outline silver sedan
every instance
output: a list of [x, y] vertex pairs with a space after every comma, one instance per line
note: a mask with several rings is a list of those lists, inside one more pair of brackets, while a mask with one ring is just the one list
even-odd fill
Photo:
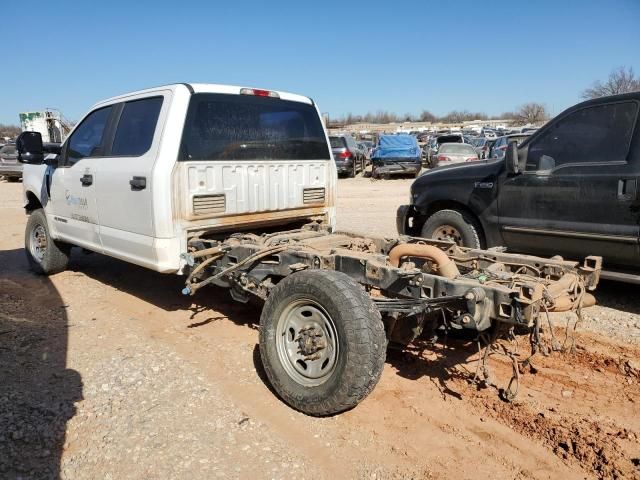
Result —
[[472, 145], [459, 143], [445, 143], [440, 146], [437, 157], [437, 166], [459, 163], [470, 162], [479, 160], [478, 154]]

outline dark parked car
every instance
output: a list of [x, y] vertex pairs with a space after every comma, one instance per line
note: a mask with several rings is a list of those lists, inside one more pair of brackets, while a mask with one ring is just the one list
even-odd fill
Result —
[[471, 140], [471, 144], [474, 148], [480, 159], [488, 158], [490, 140], [484, 137], [477, 137]]
[[349, 134], [335, 135], [329, 137], [330, 142], [337, 169], [339, 175], [344, 174], [354, 178], [358, 172], [364, 171], [367, 161], [363, 151], [359, 148], [355, 139]]
[[530, 134], [512, 134], [497, 138], [491, 147], [490, 158], [499, 159], [503, 159], [509, 143], [516, 142], [518, 145], [528, 138]]
[[373, 149], [373, 142], [365, 141], [361, 141], [357, 143], [360, 150], [363, 154], [365, 158], [365, 165], [368, 165], [370, 163], [370, 159], [371, 153]]
[[369, 158], [371, 158], [371, 156], [375, 147], [375, 142], [370, 140], [362, 140], [362, 142], [368, 148]]
[[411, 187], [411, 204], [398, 208], [397, 224], [399, 233], [454, 241], [462, 246], [477, 247], [505, 246], [511, 251], [548, 256], [557, 255], [576, 260], [591, 255], [603, 256], [604, 262], [603, 277], [640, 283], [640, 129], [637, 125], [640, 100], [640, 92], [596, 99], [581, 103], [565, 111], [527, 138], [519, 145], [515, 142], [508, 143], [504, 159], [491, 159], [471, 164], [437, 168], [422, 175]]
[[23, 165], [18, 162], [16, 146], [12, 144], [7, 144], [0, 148], [0, 176], [3, 176], [10, 181], [18, 181], [22, 176]]

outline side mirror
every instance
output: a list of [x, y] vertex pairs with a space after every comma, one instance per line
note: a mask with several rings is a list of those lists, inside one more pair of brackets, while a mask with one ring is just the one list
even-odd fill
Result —
[[18, 154], [18, 159], [19, 163], [34, 164], [38, 165], [44, 163], [44, 152], [42, 138], [41, 134], [38, 132], [22, 132], [16, 140], [16, 147]]
[[541, 171], [550, 173], [555, 167], [556, 163], [554, 158], [546, 155], [542, 155], [540, 159], [538, 170]]
[[506, 169], [509, 175], [516, 175], [520, 173], [520, 169], [518, 155], [518, 149], [516, 141], [508, 143], [505, 157], [506, 165]]

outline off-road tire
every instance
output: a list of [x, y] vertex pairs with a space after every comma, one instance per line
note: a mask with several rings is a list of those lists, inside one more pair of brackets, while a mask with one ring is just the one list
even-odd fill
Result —
[[[266, 301], [260, 318], [260, 352], [263, 365], [268, 378], [277, 394], [290, 406], [308, 415], [319, 416], [331, 415], [353, 408], [371, 392], [379, 380], [383, 370], [386, 354], [387, 340], [379, 311], [362, 287], [344, 273], [324, 270], [308, 270], [294, 273], [284, 279], [275, 287]], [[339, 352], [333, 370], [322, 384], [314, 386], [304, 386], [292, 378], [283, 365], [277, 350], [277, 325], [289, 305], [302, 299], [314, 301], [324, 309], [334, 322]]]
[[[51, 237], [48, 227], [45, 212], [41, 209], [37, 209], [30, 214], [25, 231], [25, 251], [30, 268], [35, 272], [42, 275], [51, 275], [66, 270], [68, 264], [71, 246], [61, 242], [54, 241]], [[32, 255], [30, 245], [30, 239], [34, 231], [40, 226], [43, 228], [47, 244], [42, 258], [40, 261]]]
[[461, 246], [472, 248], [482, 248], [481, 238], [480, 234], [481, 230], [476, 220], [466, 213], [456, 210], [448, 209], [438, 211], [430, 216], [426, 221], [422, 228], [421, 235], [424, 238], [435, 238], [434, 234], [437, 229], [444, 225], [449, 225], [457, 229], [461, 235], [462, 241]]

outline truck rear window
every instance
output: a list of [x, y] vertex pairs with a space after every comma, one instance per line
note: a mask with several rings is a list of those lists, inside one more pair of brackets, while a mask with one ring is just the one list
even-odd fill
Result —
[[321, 122], [316, 110], [312, 105], [268, 97], [259, 97], [243, 95], [211, 94], [196, 94], [191, 97], [181, 143], [180, 160], [304, 160], [331, 159]]

